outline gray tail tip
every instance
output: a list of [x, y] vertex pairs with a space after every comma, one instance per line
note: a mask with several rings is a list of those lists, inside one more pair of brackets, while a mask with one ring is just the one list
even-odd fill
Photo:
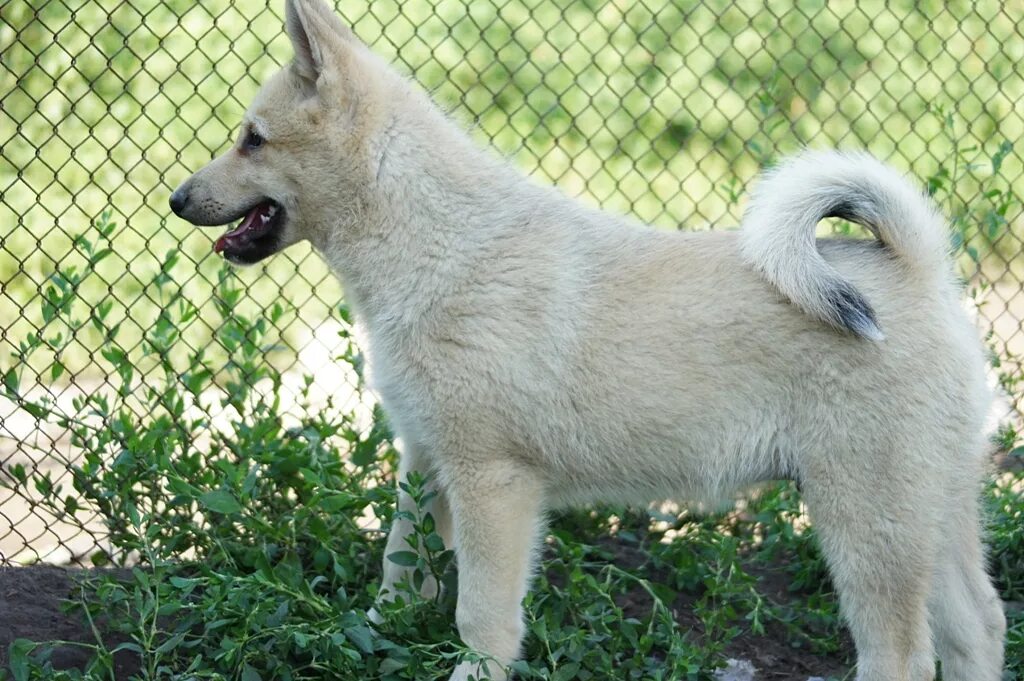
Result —
[[859, 293], [848, 286], [841, 286], [829, 297], [839, 326], [848, 330], [856, 335], [871, 341], [880, 342], [886, 339], [878, 324], [873, 309]]

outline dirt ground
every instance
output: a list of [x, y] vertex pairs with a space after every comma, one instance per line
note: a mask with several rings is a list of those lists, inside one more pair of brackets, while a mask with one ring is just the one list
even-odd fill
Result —
[[[855, 651], [852, 640], [844, 629], [841, 637], [839, 652], [827, 655], [814, 653], [805, 648], [795, 648], [783, 626], [776, 622], [767, 622], [764, 635], [755, 635], [748, 630], [732, 640], [725, 650], [725, 658], [739, 662], [735, 671], [722, 669], [716, 678], [720, 681], [813, 681], [817, 679], [846, 679], [855, 657]], [[789, 578], [780, 565], [762, 565], [744, 561], [743, 570], [757, 578], [759, 593], [777, 603], [795, 603], [802, 595], [791, 591]], [[702, 624], [693, 611], [697, 596], [680, 592], [671, 606], [673, 616], [683, 630], [702, 635]], [[645, 556], [634, 547], [606, 538], [599, 543], [614, 555], [614, 563], [626, 572], [645, 561]], [[626, 616], [642, 617], [650, 612], [652, 604], [650, 596], [638, 587], [618, 603]], [[657, 581], [670, 582], [668, 575], [657, 575]], [[754, 671], [753, 675], [746, 671], [751, 667]]]
[[[13, 640], [21, 638], [37, 641], [62, 641], [92, 643], [96, 640], [83, 615], [68, 611], [64, 603], [76, 590], [75, 576], [83, 574], [81, 570], [42, 565], [32, 567], [0, 568], [0, 622], [6, 626], [0, 626], [0, 669], [8, 670], [8, 647]], [[742, 635], [728, 647], [726, 656], [742, 662], [737, 672], [724, 672], [717, 678], [741, 681], [806, 681], [814, 677], [843, 679], [849, 668], [847, 660], [852, 658], [852, 644], [845, 637], [841, 654], [821, 656], [791, 646], [781, 628], [770, 626], [764, 636]], [[85, 648], [68, 645], [56, 648], [51, 659], [56, 669], [83, 668], [90, 656]], [[642, 616], [651, 610], [646, 592], [639, 590], [634, 594], [629, 594], [620, 605], [629, 614]], [[117, 680], [127, 679], [139, 669], [138, 661], [129, 653], [119, 653], [115, 658]], [[699, 628], [699, 624], [690, 612], [692, 604], [681, 597], [673, 606], [674, 614], [682, 627]], [[762, 574], [761, 579], [762, 592], [774, 596], [789, 597], [786, 585], [770, 574]], [[107, 632], [99, 622], [98, 627], [111, 648], [121, 641]], [[752, 676], [742, 670], [747, 668], [748, 662], [757, 672]]]
[[[84, 616], [67, 612], [64, 604], [76, 588], [74, 575], [83, 571], [43, 565], [22, 568], [0, 568], [0, 622], [5, 625], [0, 627], [0, 669], [8, 669], [8, 655], [10, 643], [20, 638], [36, 641], [61, 641], [87, 643], [95, 643], [95, 638]], [[86, 648], [65, 644], [54, 649], [51, 659], [55, 669], [83, 668], [90, 656]], [[115, 657], [115, 670], [118, 679], [126, 679], [138, 671], [138, 664], [131, 654], [119, 653]], [[115, 636], [106, 640], [111, 647], [120, 642]]]

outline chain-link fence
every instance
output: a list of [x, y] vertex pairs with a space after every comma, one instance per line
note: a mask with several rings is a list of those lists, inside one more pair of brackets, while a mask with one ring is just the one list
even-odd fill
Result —
[[[411, 0], [407, 2], [350, 0], [337, 7], [358, 35], [428, 88], [485, 143], [514, 158], [522, 169], [584, 200], [668, 228], [701, 229], [738, 223], [748, 183], [771, 159], [804, 146], [865, 148], [923, 179], [952, 219], [964, 275], [999, 364], [995, 373], [1017, 405], [1024, 312], [1021, 205], [1014, 192], [1024, 188], [1024, 164], [1013, 143], [1024, 135], [1024, 4], [1020, 0], [968, 2], [834, 2], [510, 0]], [[78, 293], [98, 310], [115, 299], [125, 306], [117, 343], [131, 358], [158, 319], [163, 301], [147, 286], [172, 252], [181, 256], [169, 272], [200, 312], [182, 334], [188, 347], [210, 344], [215, 332], [203, 311], [213, 306], [220, 263], [211, 253], [211, 236], [169, 216], [166, 199], [173, 187], [230, 142], [243, 109], [263, 79], [291, 56], [282, 28], [283, 3], [173, 0], [0, 0], [0, 372], [8, 372], [20, 343], [44, 324], [50, 275], [83, 259], [79, 238], [107, 208], [118, 225], [110, 240], [112, 251]], [[77, 455], [62, 429], [42, 425], [10, 399], [0, 397], [0, 561], [81, 560], [101, 541], [101, 526], [44, 512], [25, 474], [49, 471], [58, 482]], [[279, 363], [286, 375], [318, 374], [317, 390], [335, 394], [351, 376], [321, 371], [341, 345], [332, 315], [342, 291], [314, 252], [299, 246], [241, 275], [250, 309], [266, 309], [284, 298], [302, 310], [281, 323], [281, 336], [293, 350]], [[113, 386], [95, 358], [107, 348], [103, 336], [83, 325], [61, 356], [61, 369], [40, 375], [21, 367], [21, 391], [51, 394], [58, 404]]]

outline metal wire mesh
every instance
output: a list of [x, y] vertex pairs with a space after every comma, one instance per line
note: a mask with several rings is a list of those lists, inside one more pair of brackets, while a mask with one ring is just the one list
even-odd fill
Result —
[[[953, 220], [964, 274], [1000, 365], [997, 374], [1017, 405], [1024, 315], [1021, 205], [1014, 192], [1024, 178], [1022, 156], [1010, 144], [1024, 134], [1024, 7], [1018, 2], [927, 3], [870, 1], [854, 3], [664, 0], [600, 3], [583, 0], [415, 0], [400, 2], [351, 0], [337, 7], [362, 38], [409, 73], [472, 127], [474, 136], [514, 158], [523, 169], [589, 202], [668, 228], [700, 229], [738, 223], [747, 182], [771, 159], [806, 145], [865, 148], [924, 179]], [[208, 235], [168, 216], [167, 195], [176, 184], [230, 142], [241, 113], [263, 78], [290, 57], [279, 2], [155, 0], [0, 0], [0, 370], [17, 342], [38, 325], [41, 288], [54, 269], [75, 256], [75, 238], [102, 209], [111, 208], [119, 223], [114, 250], [86, 295], [95, 306], [116, 298], [129, 308], [123, 349], [132, 354], [162, 304], [143, 286], [171, 248], [184, 256], [173, 273], [199, 308], [210, 303], [218, 266]], [[37, 507], [31, 490], [10, 483], [12, 466], [52, 471], [58, 480], [75, 456], [64, 433], [38, 425], [0, 398], [0, 562], [42, 559], [80, 561], [103, 537], [97, 524], [52, 517]], [[286, 371], [312, 370], [297, 350], [319, 342], [322, 356], [337, 350], [325, 329], [342, 293], [314, 252], [298, 247], [245, 275], [251, 306], [265, 307], [284, 294], [304, 311], [280, 331], [295, 349]], [[60, 381], [37, 375], [22, 379], [62, 400], [107, 384], [94, 358], [99, 342], [83, 330]], [[201, 313], [186, 338], [195, 346], [210, 340], [213, 332]]]

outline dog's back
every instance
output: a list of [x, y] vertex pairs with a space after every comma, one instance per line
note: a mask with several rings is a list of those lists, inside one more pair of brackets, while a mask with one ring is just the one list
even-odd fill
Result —
[[[874, 440], [955, 415], [955, 438], [973, 438], [980, 428], [988, 402], [980, 342], [951, 289], [914, 276], [887, 247], [873, 241], [819, 240], [823, 259], [869, 300], [886, 340], [877, 342], [837, 331], [806, 315], [749, 268], [740, 254], [737, 232], [671, 233], [600, 224], [577, 227], [587, 232], [566, 255], [571, 240], [546, 239], [544, 253], [535, 252], [529, 276], [501, 286], [510, 296], [500, 304], [489, 289], [461, 296], [448, 338], [465, 338], [466, 354], [447, 348], [452, 382], [475, 385], [465, 403], [445, 407], [476, 412], [495, 429], [519, 443], [521, 455], [549, 470], [552, 490], [570, 502], [608, 498], [639, 503], [671, 495], [710, 500], [756, 480], [796, 477], [827, 441], [831, 450], [853, 445], [863, 453]], [[487, 350], [467, 340], [488, 319]], [[529, 228], [504, 246], [514, 253], [517, 241], [538, 243]], [[934, 456], [964, 456], [945, 449]]]

